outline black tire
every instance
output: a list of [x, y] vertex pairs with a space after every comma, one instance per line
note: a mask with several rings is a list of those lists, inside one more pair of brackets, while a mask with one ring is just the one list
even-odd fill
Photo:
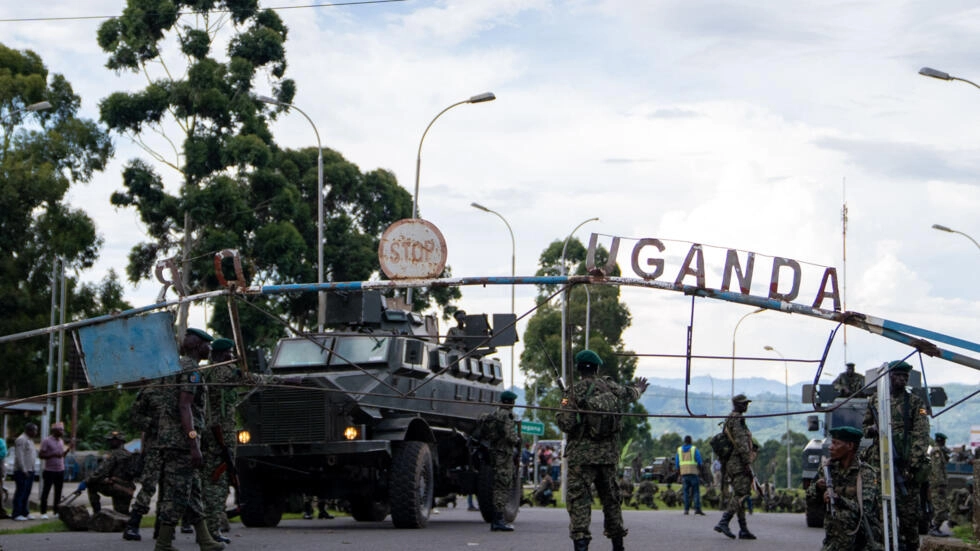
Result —
[[[488, 463], [484, 463], [479, 472], [477, 497], [481, 514], [485, 522], [489, 523], [493, 521], [495, 509], [493, 502], [493, 467]], [[504, 519], [508, 524], [516, 519], [520, 509], [520, 505], [523, 489], [519, 477], [519, 473], [515, 468], [513, 482], [511, 486], [512, 490], [504, 511]]]
[[285, 501], [282, 496], [270, 492], [260, 484], [242, 485], [243, 492], [240, 516], [243, 524], [247, 527], [274, 527], [278, 525], [282, 517], [285, 506]]
[[355, 521], [362, 522], [380, 522], [385, 520], [389, 513], [389, 508], [387, 504], [382, 502], [372, 501], [368, 499], [352, 499], [350, 502], [350, 512]]
[[397, 528], [424, 528], [427, 524], [431, 511], [434, 495], [434, 472], [431, 451], [425, 442], [403, 442], [396, 450], [393, 458], [389, 484], [389, 498], [393, 525]]

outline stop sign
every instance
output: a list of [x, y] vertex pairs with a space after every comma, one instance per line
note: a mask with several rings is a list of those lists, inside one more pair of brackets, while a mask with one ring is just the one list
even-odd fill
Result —
[[378, 254], [382, 270], [390, 279], [435, 278], [441, 274], [446, 264], [447, 250], [444, 237], [435, 225], [422, 219], [403, 219], [394, 223], [386, 229], [380, 240]]

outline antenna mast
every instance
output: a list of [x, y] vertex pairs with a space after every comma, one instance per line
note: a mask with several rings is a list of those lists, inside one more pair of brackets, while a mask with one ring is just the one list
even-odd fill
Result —
[[[843, 310], [847, 312], [847, 305], [846, 300], [847, 292], [846, 238], [847, 232], [848, 212], [846, 200], [846, 177], [842, 179], [842, 207], [841, 211], [842, 231], [842, 251], [843, 255], [842, 276], [842, 296]], [[847, 326], [844, 324], [843, 331], [844, 363], [847, 364]]]

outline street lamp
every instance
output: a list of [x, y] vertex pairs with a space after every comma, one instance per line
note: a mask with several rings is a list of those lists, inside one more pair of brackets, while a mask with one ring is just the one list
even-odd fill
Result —
[[10, 117], [18, 113], [25, 112], [35, 112], [49, 109], [53, 106], [47, 101], [41, 101], [10, 112], [6, 116]]
[[945, 72], [927, 67], [923, 67], [917, 72], [921, 75], [947, 81], [959, 81], [967, 83], [975, 87], [980, 88], [980, 86], [969, 80], [953, 76]]
[[[422, 145], [429, 130], [436, 120], [445, 112], [457, 106], [464, 104], [474, 104], [492, 101], [496, 99], [494, 93], [490, 92], [486, 92], [455, 103], [445, 108], [436, 115], [430, 122], [425, 129], [419, 142], [417, 157], [415, 176], [415, 184], [413, 196], [412, 214], [412, 218], [418, 218], [418, 200], [421, 154]], [[413, 289], [409, 288], [406, 296], [409, 309], [412, 309]]]
[[[513, 279], [516, 275], [516, 246], [513, 232], [511, 227], [507, 220], [498, 212], [472, 201], [471, 206], [478, 209], [495, 215], [505, 223], [511, 238], [512, 244], [512, 256], [511, 275]], [[512, 344], [511, 349], [511, 386], [515, 387], [514, 370], [514, 347]], [[512, 282], [511, 289], [511, 314], [515, 314], [515, 286]]]
[[[566, 329], [567, 307], [567, 290], [562, 299], [561, 322], [561, 360], [562, 372], [566, 381], [570, 381], [570, 374], [567, 369], [566, 348]], [[576, 226], [564, 240], [562, 251], [560, 269], [560, 275], [566, 275], [566, 266], [565, 261], [568, 242], [579, 228], [587, 223], [594, 221], [598, 221], [599, 217], [594, 217], [583, 221]]]
[[735, 370], [736, 342], [736, 337], [737, 331], [741, 322], [751, 315], [760, 313], [765, 311], [765, 308], [759, 308], [742, 316], [737, 322], [733, 331], [732, 342], [732, 366], [731, 389], [731, 397], [734, 398]]
[[[302, 114], [312, 126], [316, 136], [318, 151], [317, 210], [318, 217], [317, 222], [317, 284], [322, 287], [324, 281], [324, 269], [323, 246], [324, 239], [323, 184], [323, 162], [322, 147], [317, 127], [312, 120], [304, 111], [293, 105], [279, 101], [269, 96], [257, 95], [256, 99], [266, 103], [283, 106], [294, 109]], [[325, 302], [325, 293], [322, 289], [318, 289], [318, 311], [317, 316], [318, 332], [323, 332], [324, 328], [326, 307]]]
[[[786, 419], [786, 441], [787, 455], [786, 459], [787, 473], [787, 489], [791, 488], [791, 465], [790, 434], [789, 417], [787, 414]], [[772, 346], [767, 345], [763, 347], [767, 351], [773, 352], [782, 358], [784, 364], [785, 378], [785, 390], [786, 394], [785, 403], [786, 412], [789, 413], [789, 395], [788, 372], [788, 364], [784, 356]]]
[[934, 229], [946, 232], [959, 234], [969, 239], [980, 249], [980, 244], [973, 238], [967, 234], [950, 228], [939, 224], [933, 224], [932, 227]]

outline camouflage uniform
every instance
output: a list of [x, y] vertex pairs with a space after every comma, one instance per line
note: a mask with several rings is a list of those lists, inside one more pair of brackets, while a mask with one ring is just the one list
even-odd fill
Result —
[[134, 426], [143, 431], [142, 446], [143, 466], [139, 481], [141, 487], [132, 506], [132, 513], [140, 515], [148, 514], [151, 501], [156, 492], [161, 470], [161, 453], [159, 443], [159, 420], [164, 407], [173, 404], [176, 397], [173, 388], [165, 386], [169, 381], [162, 378], [158, 383], [142, 388], [139, 392], [131, 410], [131, 414]]
[[969, 526], [972, 522], [973, 516], [973, 498], [971, 489], [969, 486], [965, 488], [959, 488], [953, 491], [950, 498], [951, 507], [950, 524], [952, 526], [965, 525]]
[[208, 369], [207, 380], [209, 384], [207, 391], [207, 429], [201, 439], [204, 462], [202, 478], [202, 495], [205, 517], [210, 530], [215, 534], [227, 521], [225, 514], [225, 507], [229, 494], [230, 481], [227, 471], [228, 466], [221, 468], [225, 461], [222, 447], [214, 433], [213, 427], [220, 426], [224, 442], [232, 456], [235, 442], [234, 436], [236, 427], [234, 406], [237, 401], [238, 395], [236, 388], [224, 384], [244, 382], [240, 371], [235, 365], [223, 365]]
[[865, 377], [859, 373], [846, 371], [839, 375], [832, 383], [833, 388], [842, 396], [848, 396], [861, 390], [865, 384]]
[[639, 508], [640, 503], [652, 509], [659, 509], [655, 501], [655, 496], [659, 489], [651, 480], [645, 480], [639, 484], [636, 493], [636, 507]]
[[135, 487], [130, 469], [132, 454], [123, 448], [111, 449], [103, 459], [99, 466], [86, 480], [88, 497], [94, 511], [101, 510], [100, 493], [112, 497], [114, 510], [122, 514], [129, 514], [130, 505]]
[[494, 475], [493, 494], [493, 504], [496, 511], [501, 512], [505, 511], [508, 500], [513, 490], [515, 469], [514, 461], [515, 453], [520, 445], [521, 440], [516, 431], [516, 423], [514, 415], [509, 407], [498, 407], [494, 412], [490, 413], [484, 421], [484, 436], [489, 442]]
[[934, 513], [932, 525], [935, 530], [939, 530], [944, 522], [949, 520], [949, 505], [948, 482], [946, 468], [950, 458], [950, 450], [944, 445], [936, 444], [930, 453], [930, 460], [931, 466], [929, 484], [930, 482], [930, 498]]
[[[189, 511], [190, 524], [195, 524], [203, 518], [203, 506], [201, 498], [201, 483], [198, 471], [192, 464], [189, 450], [189, 438], [181, 423], [179, 405], [175, 399], [166, 407], [161, 415], [159, 427], [159, 445], [161, 449], [162, 466], [160, 495], [158, 499], [157, 515], [162, 525], [177, 526], [185, 512]], [[202, 377], [196, 369], [197, 363], [182, 356], [180, 360], [182, 372], [177, 375], [177, 397], [181, 393], [191, 393], [194, 397], [191, 409], [194, 430], [200, 434], [204, 424], [204, 411], [203, 404], [204, 390]]]
[[619, 482], [620, 490], [621, 497], [623, 506], [627, 506], [631, 503], [633, 495], [634, 486], [632, 481], [628, 477], [624, 476]]
[[[833, 489], [837, 498], [834, 503], [835, 515], [827, 514], [824, 523], [826, 533], [821, 551], [882, 550], [881, 511], [881, 493], [880, 482], [877, 471], [870, 465], [862, 462], [856, 457], [850, 467], [845, 471], [838, 461], [830, 461], [828, 465]], [[818, 490], [816, 481], [824, 480], [824, 469], [819, 469], [817, 477], [807, 490], [807, 498], [819, 500], [823, 504], [823, 491]], [[861, 486], [859, 503], [858, 488], [859, 476]]]
[[752, 478], [750, 471], [754, 457], [753, 444], [751, 431], [747, 427], [741, 412], [734, 411], [729, 414], [724, 423], [724, 429], [732, 439], [734, 448], [731, 455], [724, 464], [723, 471], [727, 475], [731, 489], [726, 514], [729, 518], [736, 516], [741, 527], [746, 524], [745, 507], [745, 500], [751, 496]]
[[628, 404], [636, 401], [642, 393], [637, 387], [620, 385], [608, 377], [600, 378], [584, 375], [572, 386], [571, 393], [579, 404], [573, 404], [570, 398], [562, 399], [562, 410], [557, 415], [559, 427], [567, 433], [567, 448], [565, 452], [567, 474], [566, 507], [570, 516], [570, 536], [572, 540], [591, 540], [590, 530], [592, 497], [591, 488], [593, 482], [603, 507], [604, 519], [604, 534], [611, 539], [624, 538], [628, 532], [622, 521], [620, 492], [616, 475], [616, 469], [621, 451], [618, 432], [600, 439], [591, 439], [585, 431], [583, 415], [570, 410], [585, 409], [582, 398], [588, 395], [600, 379], [620, 403], [620, 411], [624, 411]]
[[[920, 498], [922, 485], [928, 481], [930, 466], [928, 454], [930, 428], [927, 407], [921, 399], [907, 389], [901, 393], [891, 393], [891, 406], [892, 440], [895, 452], [893, 460], [896, 474], [896, 505], [899, 527], [899, 543], [907, 551], [913, 551], [919, 549], [919, 518], [921, 514]], [[878, 406], [878, 395], [870, 397], [863, 424], [866, 435], [869, 427], [876, 426], [875, 418]], [[877, 437], [874, 442], [865, 452], [865, 460], [873, 465], [880, 462]], [[897, 478], [899, 474], [904, 478], [904, 491]], [[904, 424], [907, 416], [908, 424]]]

